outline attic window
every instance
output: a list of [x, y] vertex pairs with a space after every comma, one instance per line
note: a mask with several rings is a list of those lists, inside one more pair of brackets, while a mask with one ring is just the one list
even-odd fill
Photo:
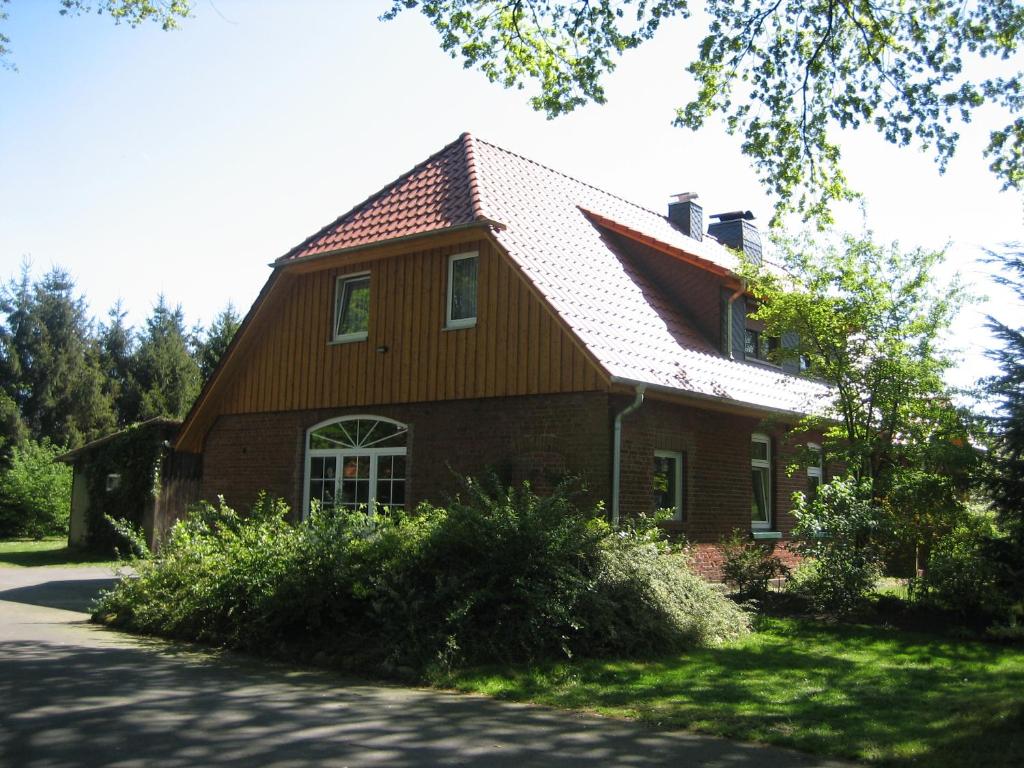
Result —
[[779, 346], [779, 338], [768, 336], [757, 330], [748, 328], [745, 331], [745, 358], [769, 362], [771, 353], [775, 351]]
[[477, 251], [450, 256], [448, 265], [447, 306], [446, 327], [451, 329], [469, 327], [476, 324], [477, 310], [478, 257]]
[[339, 277], [336, 284], [335, 311], [333, 342], [363, 341], [368, 337], [368, 330], [370, 295], [370, 274]]

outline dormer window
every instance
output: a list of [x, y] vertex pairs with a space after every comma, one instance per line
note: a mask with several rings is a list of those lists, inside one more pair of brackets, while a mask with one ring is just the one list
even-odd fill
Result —
[[767, 336], [762, 332], [748, 327], [745, 331], [745, 356], [747, 360], [751, 359], [769, 362], [771, 354], [779, 347], [779, 340], [777, 337]]

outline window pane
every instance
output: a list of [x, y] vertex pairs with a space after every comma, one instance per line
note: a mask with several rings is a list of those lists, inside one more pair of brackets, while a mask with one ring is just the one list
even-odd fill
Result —
[[368, 326], [370, 292], [369, 277], [351, 279], [343, 282], [338, 301], [340, 305], [336, 315], [337, 321], [335, 336], [340, 337], [347, 335], [367, 332]]
[[472, 257], [453, 260], [451, 268], [451, 320], [457, 320], [473, 319], [477, 316], [477, 257]]
[[754, 440], [751, 444], [751, 458], [755, 460], [768, 461], [768, 446], [765, 442]]
[[753, 490], [752, 513], [752, 522], [759, 523], [769, 523], [770, 517], [769, 496], [768, 492], [769, 482], [769, 473], [767, 469], [756, 467], [752, 469]]
[[310, 495], [310, 502], [319, 502], [321, 508], [326, 510], [333, 509], [335, 501], [335, 491], [336, 457], [313, 457], [310, 462], [310, 475], [309, 479]]
[[820, 449], [814, 448], [813, 447], [808, 449], [811, 455], [809, 466], [810, 467], [820, 470], [822, 466], [822, 453]]
[[813, 500], [816, 496], [821, 482], [819, 477], [813, 475], [808, 477], [808, 497]]
[[667, 508], [677, 511], [677, 461], [676, 457], [657, 456], [654, 458], [653, 487], [652, 491], [654, 506], [654, 510]]
[[755, 330], [747, 329], [745, 331], [745, 356], [755, 358], [759, 357], [758, 340], [759, 333]]

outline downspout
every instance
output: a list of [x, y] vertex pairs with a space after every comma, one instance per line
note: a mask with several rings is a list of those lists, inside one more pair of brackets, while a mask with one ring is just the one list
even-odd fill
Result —
[[635, 388], [635, 400], [615, 416], [614, 423], [613, 452], [612, 501], [612, 513], [611, 520], [613, 527], [618, 527], [620, 517], [619, 508], [621, 457], [621, 439], [622, 419], [642, 406], [646, 384], [637, 384]]
[[745, 280], [740, 280], [740, 287], [728, 298], [726, 307], [727, 321], [727, 331], [726, 342], [729, 359], [735, 359], [733, 340], [733, 317], [732, 306], [736, 299], [745, 294], [747, 289], [747, 285]]

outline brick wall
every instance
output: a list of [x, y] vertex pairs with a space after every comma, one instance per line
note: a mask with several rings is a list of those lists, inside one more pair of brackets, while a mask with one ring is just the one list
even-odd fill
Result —
[[[767, 433], [772, 439], [772, 487], [773, 529], [782, 532], [784, 541], [789, 538], [794, 525], [792, 496], [795, 491], [806, 491], [808, 487], [806, 469], [800, 468], [791, 477], [785, 470], [807, 441], [820, 442], [820, 435], [789, 435], [785, 425], [764, 423], [755, 418], [703, 410], [669, 403], [648, 398], [641, 408], [625, 419], [623, 425], [623, 462], [621, 512], [625, 515], [650, 511], [652, 506], [653, 458], [655, 450], [679, 451], [686, 454], [684, 485], [686, 520], [682, 523], [665, 523], [670, 531], [683, 534], [688, 541], [698, 544], [714, 544], [735, 529], [749, 532], [752, 495], [750, 455], [750, 439], [753, 432]], [[614, 412], [629, 403], [629, 397], [614, 397], [610, 403]], [[703, 554], [709, 563], [705, 570], [717, 570], [712, 554]]]
[[232, 415], [220, 416], [207, 436], [203, 460], [201, 497], [211, 499], [222, 493], [230, 505], [244, 510], [262, 489], [286, 499], [294, 510], [302, 507], [305, 430], [323, 420], [348, 415], [379, 415], [409, 424], [407, 479], [409, 504], [425, 500], [441, 502], [459, 490], [456, 474], [477, 475], [492, 468], [508, 483], [528, 480], [541, 490], [568, 472], [582, 477], [589, 490], [579, 501], [586, 504], [609, 497], [610, 434], [607, 419], [607, 396], [601, 393], [575, 394], [483, 399], [361, 408]]
[[[335, 410], [320, 410], [220, 416], [208, 435], [203, 460], [201, 496], [211, 500], [220, 493], [236, 508], [246, 509], [261, 489], [285, 498], [296, 511], [302, 506], [305, 430], [321, 421], [345, 415], [380, 415], [408, 424], [408, 503], [426, 500], [442, 503], [459, 489], [456, 474], [477, 475], [491, 468], [506, 482], [517, 483], [525, 479], [542, 491], [567, 472], [583, 477], [589, 490], [579, 501], [584, 504], [610, 500], [611, 466], [611, 428], [614, 414], [632, 402], [630, 397], [581, 392], [577, 394], [484, 399]], [[785, 468], [802, 445], [816, 436], [787, 436], [783, 425], [767, 425], [752, 417], [726, 414], [649, 399], [623, 422], [621, 511], [624, 516], [650, 510], [654, 450], [680, 451], [686, 454], [684, 485], [686, 521], [666, 524], [671, 532], [681, 534], [692, 544], [696, 568], [708, 578], [719, 578], [721, 557], [715, 545], [734, 529], [749, 531], [752, 496], [750, 476], [750, 435], [757, 430], [772, 435], [774, 527], [784, 535], [776, 547], [788, 563], [795, 559], [787, 544], [793, 525], [791, 493], [808, 488], [805, 469], [788, 476]]]

